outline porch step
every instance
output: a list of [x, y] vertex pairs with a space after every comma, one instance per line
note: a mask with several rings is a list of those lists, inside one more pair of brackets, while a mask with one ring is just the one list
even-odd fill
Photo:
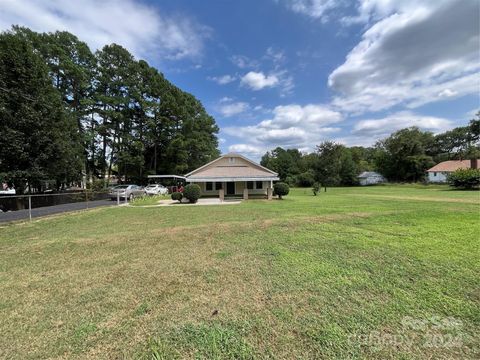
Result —
[[232, 200], [238, 201], [239, 200], [243, 200], [243, 197], [241, 196], [236, 196], [228, 195], [230, 196], [225, 196], [224, 199], [225, 201]]

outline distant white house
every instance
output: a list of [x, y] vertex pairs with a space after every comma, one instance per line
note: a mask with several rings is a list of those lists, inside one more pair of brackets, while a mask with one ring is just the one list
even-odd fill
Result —
[[447, 182], [447, 175], [459, 169], [478, 168], [479, 159], [473, 159], [471, 160], [451, 160], [442, 162], [427, 170], [428, 176], [428, 182], [440, 183]]
[[358, 176], [360, 185], [372, 185], [386, 182], [386, 179], [380, 174], [376, 172], [369, 171], [365, 171]]

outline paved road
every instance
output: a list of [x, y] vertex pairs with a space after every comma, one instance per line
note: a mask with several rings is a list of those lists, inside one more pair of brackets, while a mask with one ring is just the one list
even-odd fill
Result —
[[[87, 208], [86, 202], [76, 202], [78, 203], [73, 203], [58, 205], [36, 208], [32, 209], [32, 218], [72, 211], [82, 210]], [[29, 217], [28, 210], [22, 210], [7, 212], [0, 212], [0, 223], [13, 221], [20, 220], [28, 220]], [[88, 208], [101, 207], [102, 206], [116, 205], [116, 201], [106, 200], [98, 200], [94, 201], [88, 201]]]

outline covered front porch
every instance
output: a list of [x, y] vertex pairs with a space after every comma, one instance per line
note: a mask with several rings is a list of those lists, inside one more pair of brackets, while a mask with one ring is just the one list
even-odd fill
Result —
[[245, 199], [252, 198], [271, 198], [273, 191], [273, 181], [277, 179], [270, 178], [249, 178], [245, 179], [231, 178], [197, 179], [191, 180], [187, 179], [187, 182], [199, 185], [202, 192], [202, 197], [234, 198], [241, 198]]

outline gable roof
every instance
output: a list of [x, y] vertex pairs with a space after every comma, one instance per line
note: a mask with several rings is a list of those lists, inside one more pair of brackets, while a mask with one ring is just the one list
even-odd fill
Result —
[[[451, 172], [455, 171], [459, 169], [467, 169], [471, 167], [471, 160], [448, 160], [450, 161], [445, 161], [438, 164], [427, 170], [427, 172]], [[476, 161], [480, 162], [480, 159]]]
[[[277, 173], [237, 153], [228, 153], [200, 167], [185, 175], [186, 178], [209, 177], [213, 178], [226, 177], [239, 178], [246, 177], [251, 178], [262, 177], [275, 178], [279, 175]], [[243, 160], [243, 164], [222, 164], [221, 160], [226, 158], [238, 158]], [[213, 166], [218, 162], [218, 166]]]

